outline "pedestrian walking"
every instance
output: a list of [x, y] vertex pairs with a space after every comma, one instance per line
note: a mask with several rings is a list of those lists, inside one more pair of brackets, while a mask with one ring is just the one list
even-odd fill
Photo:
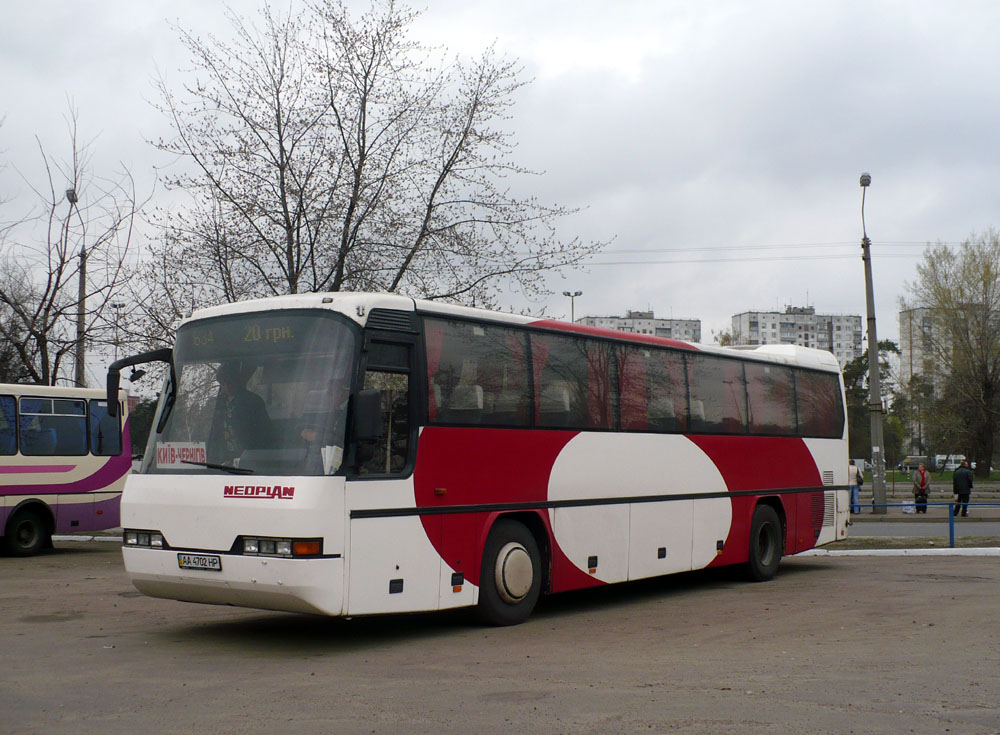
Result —
[[970, 468], [967, 460], [962, 460], [959, 468], [954, 472], [953, 479], [953, 491], [957, 497], [953, 512], [954, 516], [958, 517], [960, 510], [962, 517], [968, 517], [968, 505], [973, 485], [973, 474]]
[[915, 501], [915, 513], [927, 513], [927, 503], [930, 490], [930, 476], [922, 462], [913, 476], [913, 490]]
[[860, 513], [860, 499], [859, 494], [862, 481], [861, 473], [861, 469], [856, 466], [854, 459], [850, 459], [848, 469], [848, 482], [850, 493], [851, 514], [855, 514]]

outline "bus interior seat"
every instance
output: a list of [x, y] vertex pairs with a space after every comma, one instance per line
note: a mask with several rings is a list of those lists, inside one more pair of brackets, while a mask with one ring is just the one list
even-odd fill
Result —
[[525, 404], [523, 392], [516, 390], [504, 390], [499, 393], [495, 399], [490, 417], [490, 423], [502, 425], [519, 425], [525, 422], [522, 410]]
[[480, 423], [482, 418], [484, 399], [482, 386], [475, 384], [459, 384], [452, 390], [447, 407], [442, 413], [441, 420], [446, 422], [465, 423]]
[[705, 431], [708, 427], [705, 415], [704, 401], [700, 399], [692, 399], [690, 403], [690, 423], [692, 431]]
[[570, 391], [565, 381], [554, 381], [542, 389], [539, 405], [539, 413], [540, 421], [543, 425], [560, 427], [571, 425], [572, 407], [570, 397]]
[[436, 381], [432, 380], [428, 382], [428, 392], [429, 412], [432, 420], [438, 418], [440, 414], [442, 406], [441, 389], [440, 385]]
[[746, 427], [740, 419], [733, 417], [727, 417], [722, 420], [721, 425], [721, 432], [729, 434], [736, 434], [745, 433]]
[[677, 431], [677, 422], [672, 399], [668, 398], [659, 398], [652, 401], [649, 406], [648, 413], [648, 426], [650, 431], [663, 432]]

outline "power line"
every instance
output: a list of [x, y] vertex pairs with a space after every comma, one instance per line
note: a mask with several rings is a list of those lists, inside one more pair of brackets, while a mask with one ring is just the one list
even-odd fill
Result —
[[[737, 250], [756, 250], [818, 248], [832, 247], [839, 248], [847, 247], [856, 248], [860, 247], [856, 241], [844, 242], [793, 243], [754, 245], [726, 245], [695, 247], [680, 247], [629, 249], [608, 249], [601, 252], [606, 253], [638, 254], [647, 253], [685, 252], [711, 252]], [[927, 247], [929, 243], [914, 241], [879, 241], [879, 246]], [[960, 243], [943, 243], [934, 244], [951, 245], [959, 245]]]
[[[780, 255], [768, 256], [720, 258], [693, 258], [666, 260], [589, 261], [584, 264], [590, 266], [607, 265], [644, 265], [667, 264], [704, 263], [721, 263], [785, 261], [847, 259], [860, 258], [860, 254], [851, 253], [843, 254], [817, 254], [788, 256]], [[873, 254], [872, 258], [879, 259], [906, 258], [913, 259], [916, 255], [904, 253], [885, 253], [881, 254]]]

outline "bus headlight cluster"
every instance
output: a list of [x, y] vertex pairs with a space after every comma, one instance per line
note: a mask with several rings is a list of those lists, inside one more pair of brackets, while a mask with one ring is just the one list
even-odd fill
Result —
[[125, 529], [123, 533], [123, 541], [125, 546], [155, 548], [164, 548], [166, 545], [162, 533], [155, 531], [149, 531]]
[[322, 545], [319, 539], [264, 538], [260, 537], [243, 537], [242, 552], [245, 555], [276, 556], [282, 557], [305, 556], [317, 556], [322, 554]]

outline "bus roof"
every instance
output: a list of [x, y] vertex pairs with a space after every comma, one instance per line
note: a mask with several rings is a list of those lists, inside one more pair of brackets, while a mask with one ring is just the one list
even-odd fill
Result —
[[732, 357], [805, 367], [840, 373], [839, 363], [831, 352], [787, 344], [726, 347], [716, 345], [692, 343], [650, 335], [631, 333], [551, 319], [547, 319], [464, 306], [437, 301], [417, 299], [389, 293], [332, 292], [285, 295], [225, 304], [197, 310], [181, 324], [206, 318], [277, 309], [321, 309], [334, 311], [365, 327], [371, 310], [382, 309], [430, 314], [534, 327], [722, 355]]
[[[105, 399], [107, 394], [106, 389], [94, 388], [81, 388], [73, 386], [53, 386], [45, 385], [0, 383], [0, 394], [23, 396], [39, 396], [65, 398]], [[124, 390], [119, 392], [119, 399], [124, 401], [125, 395]]]

